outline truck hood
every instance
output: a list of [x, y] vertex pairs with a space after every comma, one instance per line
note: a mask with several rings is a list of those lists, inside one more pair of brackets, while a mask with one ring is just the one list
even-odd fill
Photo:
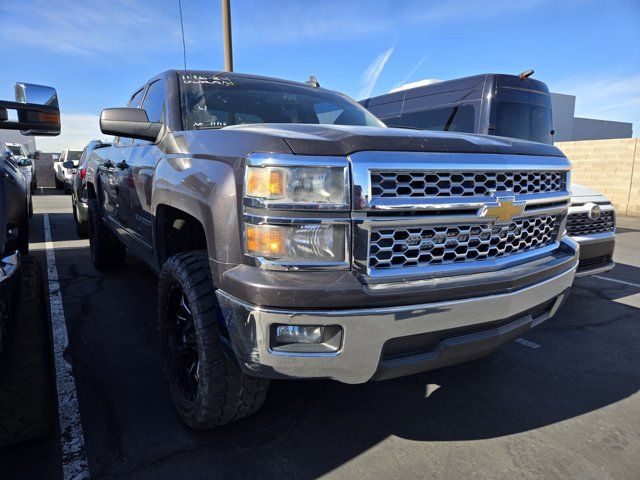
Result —
[[484, 135], [408, 129], [333, 125], [295, 124], [247, 124], [227, 127], [221, 131], [251, 134], [283, 139], [295, 154], [306, 155], [325, 155], [344, 156], [360, 151], [370, 150], [385, 151], [412, 151], [462, 153], [486, 153], [532, 155], [564, 157], [563, 153], [555, 146], [509, 138]]
[[572, 183], [571, 187], [572, 197], [592, 197], [603, 196], [602, 194], [596, 191], [586, 187], [578, 184]]

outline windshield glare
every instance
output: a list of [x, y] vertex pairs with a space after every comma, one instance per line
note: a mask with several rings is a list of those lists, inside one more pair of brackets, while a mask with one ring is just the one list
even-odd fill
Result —
[[229, 78], [221, 76], [185, 74], [181, 76], [181, 97], [184, 123], [186, 129], [209, 128], [220, 128], [233, 125], [263, 123], [290, 123], [313, 124], [367, 126], [383, 127], [384, 125], [371, 114], [354, 102], [336, 93], [282, 82], [241, 78]]

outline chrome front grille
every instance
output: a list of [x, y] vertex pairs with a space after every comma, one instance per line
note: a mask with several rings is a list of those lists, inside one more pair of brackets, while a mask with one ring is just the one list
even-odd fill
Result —
[[567, 218], [566, 230], [569, 235], [575, 236], [609, 232], [615, 230], [615, 214], [613, 210], [605, 210], [607, 211], [602, 211], [600, 217], [594, 220], [590, 219], [587, 212], [574, 213], [570, 213]]
[[420, 171], [374, 171], [370, 173], [371, 197], [390, 198], [409, 197], [416, 198], [439, 197], [461, 197], [489, 195], [493, 191], [510, 191], [517, 195], [560, 192], [566, 190], [567, 182], [567, 174], [563, 171], [452, 171], [448, 172], [424, 170]]
[[556, 240], [562, 217], [558, 215], [541, 215], [516, 219], [507, 224], [495, 225], [489, 223], [433, 226], [417, 226], [373, 228], [370, 233], [369, 250], [369, 267], [371, 271], [450, 264], [471, 261], [488, 260], [529, 251], [550, 245]]

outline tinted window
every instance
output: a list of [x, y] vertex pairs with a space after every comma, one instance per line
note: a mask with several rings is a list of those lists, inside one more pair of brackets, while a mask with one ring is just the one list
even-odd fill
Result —
[[407, 113], [401, 115], [400, 125], [404, 126], [429, 130], [435, 130], [459, 132], [474, 132], [475, 115], [474, 106], [466, 103], [461, 105], [457, 105]]
[[384, 123], [388, 126], [402, 126], [400, 116], [393, 116], [395, 117], [384, 118], [382, 119]]
[[218, 128], [246, 123], [292, 123], [379, 126], [384, 125], [356, 103], [334, 92], [282, 82], [210, 75], [181, 74], [181, 97], [184, 122], [187, 129], [202, 128]]
[[495, 128], [492, 133], [496, 135], [528, 140], [545, 143], [552, 143], [551, 133], [552, 127], [552, 114], [551, 109], [545, 106], [522, 103], [498, 101], [496, 108], [496, 113]]
[[[492, 125], [491, 134], [552, 144], [551, 131], [553, 127], [550, 95], [545, 91], [532, 91], [528, 89], [502, 86], [497, 89], [492, 108]], [[547, 89], [542, 83], [540, 88]]]
[[149, 86], [148, 92], [143, 103], [143, 107], [146, 111], [150, 122], [162, 122], [164, 119], [164, 84], [160, 81], [156, 81]]
[[82, 153], [82, 151], [68, 151], [67, 153], [66, 160], [71, 160], [76, 161], [80, 160]]

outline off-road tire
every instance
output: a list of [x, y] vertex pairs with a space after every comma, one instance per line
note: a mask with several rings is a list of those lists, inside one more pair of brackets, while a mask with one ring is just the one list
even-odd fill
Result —
[[6, 361], [2, 361], [0, 368], [0, 447], [28, 440], [46, 434], [53, 426], [55, 404], [53, 393], [53, 380], [51, 354], [48, 341], [50, 337], [46, 321], [46, 312], [44, 300], [42, 273], [39, 263], [31, 256], [21, 258], [21, 276], [19, 297], [12, 321], [11, 338], [6, 353]]
[[[257, 411], [264, 401], [270, 380], [252, 377], [243, 373], [233, 357], [222, 345], [218, 322], [215, 295], [206, 251], [195, 251], [178, 254], [169, 258], [164, 265], [159, 280], [158, 318], [160, 346], [165, 370], [173, 403], [181, 419], [191, 428], [203, 430], [238, 420]], [[176, 284], [182, 289], [190, 307], [194, 324], [200, 363], [197, 393], [195, 399], [191, 399], [177, 377], [173, 368], [169, 346], [168, 322], [169, 314], [169, 300], [172, 290]]]
[[33, 216], [34, 211], [33, 208], [33, 202], [32, 197], [30, 197], [28, 207], [28, 214], [29, 218], [32, 218]]
[[55, 184], [55, 188], [58, 189], [64, 188], [63, 187], [63, 183], [56, 177], [54, 177]]
[[88, 230], [88, 222], [81, 222], [78, 220], [77, 209], [74, 203], [72, 207], [77, 236], [80, 238], [87, 238], [89, 233]]
[[122, 265], [125, 258], [126, 250], [123, 244], [117, 239], [113, 235], [108, 229], [104, 221], [100, 207], [96, 199], [89, 199], [88, 205], [89, 209], [88, 221], [90, 250], [92, 263], [97, 270], [104, 270]]

